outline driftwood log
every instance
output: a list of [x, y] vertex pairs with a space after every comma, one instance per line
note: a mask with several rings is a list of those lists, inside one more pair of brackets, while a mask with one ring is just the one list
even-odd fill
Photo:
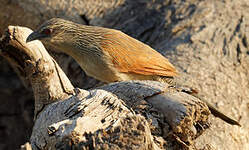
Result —
[[31, 147], [35, 150], [44, 149], [146, 149], [166, 149], [170, 148], [177, 149], [192, 149], [195, 147], [193, 141], [209, 126], [208, 117], [210, 113], [206, 105], [198, 99], [180, 91], [166, 84], [152, 81], [131, 81], [114, 83], [86, 91], [78, 88], [74, 88], [64, 73], [53, 58], [47, 52], [41, 42], [37, 41], [26, 43], [26, 38], [33, 31], [27, 28], [16, 26], [9, 26], [7, 31], [1, 39], [1, 55], [5, 57], [13, 66], [18, 74], [30, 82], [33, 89], [35, 100], [35, 122], [30, 140]]

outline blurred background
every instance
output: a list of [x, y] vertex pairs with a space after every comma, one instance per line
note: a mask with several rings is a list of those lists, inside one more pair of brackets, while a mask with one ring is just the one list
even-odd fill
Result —
[[[249, 149], [249, 47], [249, 0], [243, 0], [236, 1], [232, 0], [225, 0], [221, 1], [213, 0], [107, 0], [0, 0], [0, 36], [6, 31], [8, 25], [13, 25], [24, 26], [34, 29], [46, 20], [55, 17], [59, 17], [83, 24], [100, 26], [118, 29], [156, 49], [171, 61], [179, 71], [186, 84], [195, 88], [205, 95], [206, 99], [217, 106], [220, 110], [240, 121], [242, 128], [236, 127], [225, 124], [221, 120], [211, 117], [212, 127], [196, 140], [196, 145], [197, 149], [239, 149], [244, 150]], [[32, 89], [27, 80], [19, 78], [15, 72], [4, 58], [0, 56], [0, 150], [7, 150], [19, 149], [21, 145], [28, 141], [32, 131], [34, 103]], [[75, 87], [86, 89], [94, 87], [100, 82], [92, 78], [87, 77], [74, 60], [70, 57], [46, 47], [62, 68], [69, 78]]]

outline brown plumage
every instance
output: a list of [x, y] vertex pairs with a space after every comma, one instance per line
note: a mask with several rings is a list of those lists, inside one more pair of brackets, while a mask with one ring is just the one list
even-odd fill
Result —
[[58, 18], [54, 18], [46, 22], [33, 34], [46, 43], [66, 53], [74, 58], [88, 75], [105, 82], [112, 82], [117, 81], [132, 80], [136, 79], [141, 80], [157, 80], [158, 77], [162, 76], [171, 78], [177, 75], [177, 72], [173, 65], [163, 56], [149, 46], [117, 30], [93, 26], [87, 26], [78, 24]]
[[[93, 26], [80, 25], [72, 22], [57, 18], [49, 20], [43, 24], [27, 38], [27, 42], [38, 39], [60, 50], [73, 57], [88, 75], [105, 82], [110, 82], [130, 80], [153, 80], [171, 83], [174, 77], [178, 75], [178, 74], [174, 66], [163, 56], [149, 46], [117, 30]], [[239, 125], [237, 122], [221, 113], [218, 113], [220, 118], [231, 124]], [[207, 104], [212, 112], [220, 112], [208, 103]]]
[[33, 35], [38, 35], [41, 40], [50, 45], [66, 53], [74, 58], [79, 63], [81, 67], [88, 75], [105, 82], [112, 82], [117, 81], [132, 80], [136, 79], [141, 80], [157, 80], [158, 77], [162, 76], [171, 78], [177, 75], [177, 72], [173, 65], [163, 56], [149, 46], [117, 30], [93, 26], [89, 26], [81, 25], [68, 21], [57, 18], [54, 18], [43, 24]]
[[125, 73], [132, 73], [151, 76], [152, 75], [172, 77], [177, 75], [176, 70], [172, 64], [164, 57], [159, 53], [147, 45], [135, 39], [130, 37], [123, 33], [119, 31], [113, 30], [114, 31], [110, 34], [105, 34], [104, 36], [105, 40], [101, 42], [101, 49], [106, 52], [111, 56], [113, 65], [118, 69], [118, 71]]

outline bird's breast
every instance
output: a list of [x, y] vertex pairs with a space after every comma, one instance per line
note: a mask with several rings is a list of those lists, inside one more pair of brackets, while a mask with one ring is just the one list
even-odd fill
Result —
[[95, 53], [87, 53], [72, 52], [72, 53], [68, 55], [71, 55], [85, 72], [87, 75], [104, 82], [108, 82], [106, 83], [112, 82], [119, 81], [118, 76], [116, 76], [116, 74], [115, 70], [112, 65], [113, 64], [110, 64], [104, 55], [105, 54]]

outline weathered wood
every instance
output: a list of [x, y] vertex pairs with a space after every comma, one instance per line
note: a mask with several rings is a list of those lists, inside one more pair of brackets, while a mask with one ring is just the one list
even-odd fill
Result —
[[210, 113], [207, 106], [202, 102], [196, 98], [185, 93], [180, 92], [176, 89], [166, 84], [153, 81], [130, 81], [110, 84], [94, 89], [88, 91], [79, 89], [74, 89], [70, 82], [53, 59], [48, 54], [45, 49], [39, 41], [32, 42], [27, 44], [25, 42], [27, 36], [31, 31], [30, 29], [14, 26], [9, 26], [8, 31], [1, 41], [2, 55], [8, 59], [23, 75], [30, 80], [35, 95], [36, 107], [43, 106], [39, 113], [35, 122], [30, 140], [33, 149], [51, 149], [72, 147], [84, 149], [148, 149], [165, 149], [169, 148], [180, 149], [188, 149], [193, 148], [193, 140], [202, 133], [205, 128], [199, 128], [208, 126], [208, 116]]
[[34, 94], [35, 100], [35, 118], [37, 113], [41, 111], [46, 105], [59, 100], [64, 99], [69, 96], [73, 94], [73, 87], [71, 83], [54, 59], [50, 56], [40, 41], [34, 41], [26, 44], [26, 39], [28, 35], [33, 31], [29, 29], [16, 26], [9, 26], [8, 29], [1, 39], [1, 55], [5, 57], [10, 63], [22, 79], [28, 79], [31, 83]]

